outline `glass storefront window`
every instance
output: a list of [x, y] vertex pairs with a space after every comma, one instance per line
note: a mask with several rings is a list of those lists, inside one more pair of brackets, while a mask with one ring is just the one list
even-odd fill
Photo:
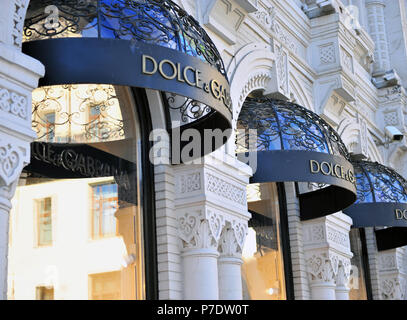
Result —
[[136, 101], [133, 91], [126, 87], [101, 84], [81, 84], [44, 87], [33, 90], [33, 116], [32, 126], [38, 136], [31, 149], [31, 162], [23, 171], [13, 200], [13, 208], [11, 212], [10, 235], [8, 267], [9, 299], [80, 299], [145, 299], [145, 292], [143, 222], [140, 190], [141, 180], [141, 143]]
[[363, 249], [363, 244], [361, 234], [361, 230], [357, 228], [352, 228], [350, 232], [350, 238], [351, 250], [353, 254], [351, 261], [351, 267], [349, 300], [368, 300], [367, 283], [365, 265], [365, 261], [367, 258]]
[[249, 210], [252, 214], [252, 218], [249, 222], [249, 228], [242, 255], [244, 262], [242, 266], [243, 288], [243, 299], [264, 300], [286, 300], [286, 289], [282, 248], [280, 218], [279, 201], [276, 183], [263, 183], [261, 184], [252, 184], [248, 186], [248, 206]]

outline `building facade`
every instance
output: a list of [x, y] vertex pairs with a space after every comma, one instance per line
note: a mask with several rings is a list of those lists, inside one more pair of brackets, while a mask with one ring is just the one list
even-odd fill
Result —
[[[36, 9], [41, 8], [44, 21], [55, 31], [66, 12], [49, 1], [7, 0], [0, 4], [0, 184], [0, 298], [5, 299], [268, 299], [407, 300], [407, 246], [378, 251], [375, 227], [355, 228], [351, 217], [341, 211], [311, 219], [302, 220], [299, 194], [318, 188], [304, 181], [273, 181], [265, 183], [253, 183], [254, 168], [237, 159], [236, 133], [246, 104], [252, 98], [264, 97], [295, 103], [316, 114], [335, 130], [354, 159], [365, 159], [385, 165], [407, 178], [407, 139], [400, 139], [407, 131], [406, 61], [407, 53], [406, 0], [190, 0], [174, 1], [206, 31], [223, 61], [219, 71], [229, 80], [232, 136], [222, 146], [188, 163], [173, 164], [162, 160], [148, 165], [151, 142], [163, 142], [160, 154], [164, 159], [174, 152], [165, 140], [169, 119], [188, 125], [196, 118], [183, 119], [175, 105], [180, 97], [170, 99], [156, 87], [108, 82], [61, 82], [50, 85], [52, 76], [48, 62], [35, 59], [28, 52], [38, 52], [31, 43], [54, 37], [52, 33], [41, 35], [37, 28]], [[174, 63], [173, 76], [193, 87], [199, 86], [198, 73], [194, 79]], [[109, 1], [77, 1], [80, 8], [89, 4], [105, 6]], [[79, 164], [84, 156], [83, 169], [68, 168], [74, 154]], [[125, 58], [121, 56], [108, 59], [96, 68], [102, 69], [107, 65]], [[92, 37], [92, 29], [78, 24], [84, 37]], [[108, 171], [98, 175], [88, 175], [90, 169], [101, 167]], [[77, 37], [77, 30], [67, 28], [66, 40]], [[183, 53], [201, 57], [198, 46]], [[59, 153], [67, 161], [56, 164], [51, 158]], [[137, 1], [111, 0], [119, 5]], [[149, 8], [144, 15], [151, 18], [155, 9]], [[218, 119], [211, 122], [220, 128], [224, 122]], [[228, 105], [220, 90], [218, 100]], [[166, 75], [163, 64], [159, 63], [160, 72]], [[83, 56], [73, 55], [72, 60], [81, 60]]]

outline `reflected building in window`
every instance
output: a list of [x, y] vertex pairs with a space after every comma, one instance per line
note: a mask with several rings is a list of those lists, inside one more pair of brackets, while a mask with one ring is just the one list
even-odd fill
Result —
[[9, 299], [38, 299], [42, 300], [57, 299], [143, 299], [145, 295], [143, 233], [139, 194], [139, 127], [134, 105], [129, 89], [107, 85], [94, 85], [81, 84], [37, 88], [33, 93], [33, 128], [37, 133], [37, 140], [32, 145], [33, 162], [25, 168], [14, 198], [11, 215], [10, 236], [13, 240], [9, 248], [9, 276], [13, 288], [9, 290]]

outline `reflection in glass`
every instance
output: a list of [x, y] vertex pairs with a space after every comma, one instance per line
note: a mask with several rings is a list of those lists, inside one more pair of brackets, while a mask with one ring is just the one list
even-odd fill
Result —
[[263, 184], [252, 184], [248, 186], [248, 207], [253, 216], [249, 222], [249, 228], [248, 233], [243, 250], [243, 263], [242, 267], [243, 287], [243, 298], [257, 300], [286, 300], [286, 294], [282, 248], [280, 233], [280, 223], [279, 202], [278, 198], [277, 187], [275, 183], [265, 183]]
[[37, 141], [32, 144], [32, 162], [25, 168], [16, 191], [11, 212], [10, 236], [14, 241], [9, 243], [8, 290], [8, 299], [145, 299], [143, 236], [143, 224], [140, 205], [140, 155], [139, 126], [130, 88], [106, 85], [77, 85], [45, 87], [35, 90], [33, 94], [33, 127], [38, 135]]
[[103, 183], [92, 186], [92, 210], [93, 230], [92, 235], [94, 239], [99, 238], [107, 237], [116, 235], [117, 232], [116, 227], [116, 219], [114, 215], [118, 208], [118, 191], [117, 184], [113, 183]]
[[118, 97], [115, 86], [109, 85], [93, 85], [81, 84], [77, 85], [49, 86], [35, 89], [32, 95], [32, 126], [37, 134], [37, 141], [67, 143], [94, 142], [109, 141], [120, 140], [124, 138], [124, 122]]

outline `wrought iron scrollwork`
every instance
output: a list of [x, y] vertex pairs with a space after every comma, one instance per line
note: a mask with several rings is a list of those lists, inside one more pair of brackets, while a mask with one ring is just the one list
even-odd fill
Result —
[[184, 52], [192, 56], [197, 57], [215, 67], [226, 77], [225, 67], [218, 50], [205, 31], [196, 20], [176, 4], [169, 0], [31, 0], [27, 13], [24, 28], [24, 41], [70, 37], [93, 37], [121, 39], [139, 41], [163, 46]]
[[32, 127], [37, 133], [37, 141], [58, 142], [95, 142], [102, 141], [119, 140], [124, 138], [124, 126], [117, 95], [114, 87], [110, 85], [65, 85], [61, 86], [56, 86], [42, 87], [35, 90], [33, 94], [32, 107]]
[[309, 110], [296, 104], [288, 102], [266, 98], [247, 98], [243, 105], [238, 121], [238, 128], [246, 130], [245, 139], [240, 139], [245, 145], [246, 150], [250, 147], [248, 129], [257, 129], [257, 140], [255, 145], [256, 151], [275, 150], [297, 150], [314, 151], [344, 156], [345, 158], [349, 159], [349, 154], [339, 135], [332, 128], [332, 127], [316, 114]]
[[370, 202], [384, 202], [407, 203], [407, 181], [395, 171], [376, 162], [362, 161], [353, 161], [353, 165], [355, 170], [355, 174], [357, 183], [357, 203]]
[[174, 110], [178, 110], [180, 114], [181, 121], [185, 123], [191, 120], [196, 120], [212, 112], [212, 108], [191, 98], [183, 97], [172, 94], [166, 93], [165, 97], [167, 101], [169, 109]]

